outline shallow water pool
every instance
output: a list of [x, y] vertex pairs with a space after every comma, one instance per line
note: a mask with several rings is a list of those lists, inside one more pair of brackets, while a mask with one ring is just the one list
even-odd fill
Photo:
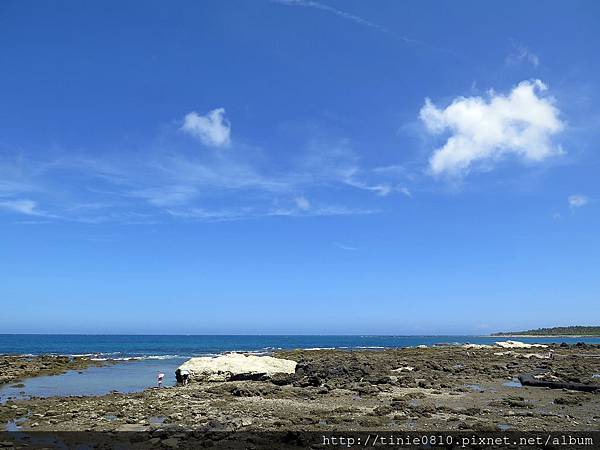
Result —
[[25, 417], [13, 420], [6, 422], [4, 427], [4, 431], [11, 432], [15, 432], [20, 430], [21, 428], [21, 423], [23, 423], [26, 419]]
[[93, 396], [104, 395], [114, 391], [125, 393], [137, 392], [156, 385], [156, 376], [159, 371], [165, 374], [164, 386], [172, 386], [176, 384], [175, 375], [176, 368], [184, 362], [186, 358], [176, 358], [174, 359], [129, 361], [102, 367], [91, 367], [81, 372], [75, 371], [70, 371], [60, 375], [44, 376], [29, 378], [12, 385], [5, 385], [0, 388], [0, 403], [4, 403], [10, 399], [26, 399], [32, 397], [72, 396]]
[[513, 378], [509, 381], [507, 381], [503, 383], [503, 386], [517, 388], [522, 388], [523, 386], [518, 378]]

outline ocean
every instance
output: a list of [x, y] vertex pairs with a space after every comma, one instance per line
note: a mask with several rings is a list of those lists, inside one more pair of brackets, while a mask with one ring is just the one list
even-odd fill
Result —
[[76, 356], [88, 356], [99, 360], [112, 359], [121, 360], [120, 364], [89, 368], [81, 372], [71, 371], [61, 375], [34, 377], [15, 384], [0, 386], [0, 404], [12, 399], [36, 397], [94, 395], [102, 395], [115, 391], [126, 393], [140, 391], [156, 385], [156, 376], [158, 372], [166, 373], [164, 386], [173, 386], [175, 382], [174, 371], [187, 359], [194, 356], [216, 355], [233, 351], [265, 353], [280, 349], [312, 349], [335, 348], [356, 351], [366, 349], [379, 349], [409, 347], [420, 345], [461, 344], [467, 343], [490, 344], [496, 341], [511, 339], [526, 342], [548, 343], [557, 342], [575, 343], [580, 342], [600, 344], [600, 338], [507, 338], [480, 336], [384, 336], [352, 335], [348, 336], [316, 335], [307, 336], [297, 335], [256, 336], [226, 335], [61, 335], [24, 335], [0, 335], [0, 354], [36, 355], [45, 354]]
[[189, 358], [193, 356], [214, 355], [232, 351], [255, 352], [267, 352], [280, 349], [310, 348], [335, 348], [352, 350], [365, 349], [399, 348], [420, 345], [478, 343], [486, 344], [509, 339], [538, 343], [563, 342], [572, 343], [583, 342], [600, 344], [600, 338], [509, 338], [482, 336], [401, 336], [349, 335], [340, 336], [330, 335], [84, 335], [0, 334], [0, 354], [51, 354], [75, 356], [91, 356], [99, 359], [106, 358], [116, 359], [131, 358], [147, 360], [151, 359], [162, 360], [177, 358]]

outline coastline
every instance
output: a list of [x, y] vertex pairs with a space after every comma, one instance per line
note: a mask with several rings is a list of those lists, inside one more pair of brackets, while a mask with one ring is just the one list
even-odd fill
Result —
[[542, 338], [546, 339], [559, 338], [567, 338], [584, 339], [589, 338], [591, 339], [596, 338], [600, 338], [600, 335], [538, 335], [516, 334], [504, 334], [500, 335], [488, 335], [484, 337], [497, 338]]
[[[334, 350], [282, 350], [273, 352], [273, 356], [297, 361], [295, 374], [254, 380], [207, 382], [195, 381], [186, 386], [150, 388], [132, 394], [112, 393], [93, 397], [56, 397], [10, 400], [0, 406], [0, 423], [17, 424], [23, 430], [64, 431], [128, 431], [187, 430], [223, 431], [356, 430], [380, 429], [387, 430], [466, 430], [491, 431], [506, 429], [525, 431], [554, 430], [596, 430], [600, 419], [600, 396], [591, 393], [518, 386], [517, 376], [545, 367], [552, 378], [600, 384], [593, 375], [600, 374], [600, 346], [587, 344], [564, 346], [557, 344], [545, 348], [511, 349], [453, 346], [352, 351]], [[554, 358], [547, 355], [550, 349]]]

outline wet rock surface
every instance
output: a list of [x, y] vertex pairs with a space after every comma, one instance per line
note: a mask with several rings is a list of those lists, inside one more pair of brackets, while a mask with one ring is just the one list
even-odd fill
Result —
[[[570, 379], [579, 383], [599, 383], [592, 375], [600, 373], [600, 346], [552, 346], [553, 357], [548, 359], [522, 358], [519, 353], [531, 351], [516, 349], [509, 354], [501, 354], [494, 348], [467, 349], [462, 347], [419, 348], [373, 351], [280, 351], [273, 356], [297, 361], [296, 373], [275, 375], [264, 380], [211, 382], [196, 382], [171, 388], [152, 388], [140, 393], [128, 394], [114, 393], [99, 397], [36, 398], [9, 402], [0, 406], [0, 419], [5, 423], [19, 419], [22, 429], [92, 431], [122, 430], [157, 432], [174, 429], [207, 431], [260, 430], [278, 431], [295, 430], [485, 430], [509, 429], [534, 431], [545, 430], [597, 430], [600, 426], [600, 392], [577, 392], [543, 388], [505, 386], [506, 382], [521, 374], [542, 370], [545, 376]], [[167, 439], [178, 439], [170, 432]], [[396, 370], [410, 366], [412, 370]], [[176, 446], [175, 441], [164, 444]]]

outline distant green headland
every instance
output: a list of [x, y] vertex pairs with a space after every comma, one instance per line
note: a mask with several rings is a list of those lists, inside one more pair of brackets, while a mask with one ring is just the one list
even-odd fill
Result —
[[512, 332], [505, 332], [493, 333], [492, 336], [600, 336], [600, 326], [569, 326], [565, 327], [560, 327], [542, 328], [524, 331]]

